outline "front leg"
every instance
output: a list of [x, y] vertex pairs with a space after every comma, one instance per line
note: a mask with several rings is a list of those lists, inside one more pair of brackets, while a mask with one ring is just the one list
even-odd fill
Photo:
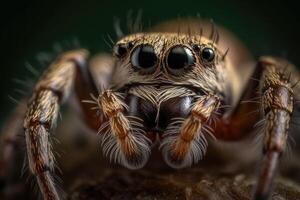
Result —
[[[212, 134], [205, 126], [211, 118], [214, 112], [218, 109], [220, 104], [220, 100], [217, 96], [213, 95], [206, 95], [199, 97], [192, 107], [190, 113], [188, 117], [182, 121], [177, 119], [167, 127], [164, 138], [161, 145], [164, 158], [167, 163], [171, 166], [175, 168], [181, 168], [186, 167], [198, 162], [205, 155], [207, 146], [207, 142], [204, 133]], [[177, 134], [179, 129], [179, 135]]]
[[118, 93], [111, 91], [112, 90], [107, 90], [100, 95], [98, 100], [99, 102], [99, 106], [105, 117], [107, 118], [108, 122], [103, 124], [99, 129], [99, 133], [102, 137], [102, 143], [103, 151], [106, 156], [110, 155], [110, 160], [118, 163], [126, 167], [131, 169], [135, 169], [140, 168], [144, 166], [148, 160], [150, 153], [150, 141], [146, 138], [146, 134], [143, 128], [143, 124], [142, 120], [136, 117], [132, 116], [125, 116], [124, 112], [128, 108], [126, 104], [121, 100], [122, 96]]
[[[261, 84], [260, 91], [262, 96], [261, 100], [265, 123], [263, 148], [264, 158], [259, 176], [254, 198], [257, 200], [265, 200], [269, 199], [273, 182], [275, 172], [276, 172], [280, 156], [281, 156], [285, 149], [288, 136], [288, 132], [291, 116], [293, 112], [293, 104], [294, 94], [292, 85], [290, 75], [285, 73], [291, 68], [290, 63], [285, 63], [281, 60], [269, 57], [264, 57], [260, 59], [258, 66], [263, 70], [261, 78]], [[297, 77], [298, 73], [291, 76]]]
[[52, 64], [37, 83], [35, 90], [28, 104], [28, 108], [25, 116], [24, 125], [27, 154], [29, 169], [32, 174], [36, 176], [39, 188], [40, 188], [44, 200], [56, 200], [60, 199], [60, 195], [58, 193], [53, 179], [54, 163], [54, 157], [52, 151], [50, 133], [56, 122], [56, 120], [59, 110], [59, 105], [67, 99], [73, 88], [77, 67], [85, 62], [88, 55], [84, 49], [70, 52], [64, 54], [54, 62]]

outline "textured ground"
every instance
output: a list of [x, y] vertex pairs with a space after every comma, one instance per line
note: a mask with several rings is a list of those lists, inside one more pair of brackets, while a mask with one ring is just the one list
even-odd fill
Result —
[[[199, 170], [195, 170], [182, 172], [165, 172], [155, 173], [147, 171], [130, 172], [126, 170], [118, 170], [120, 171], [108, 172], [104, 178], [100, 180], [93, 180], [77, 183], [75, 187], [71, 189], [69, 198], [70, 200], [89, 199], [98, 199], [131, 200], [135, 199], [140, 200], [154, 200], [158, 199], [167, 200], [183, 199], [216, 200], [246, 200], [250, 199], [254, 183], [253, 179], [247, 177], [241, 174], [237, 175], [218, 175]], [[300, 199], [300, 186], [286, 179], [280, 178], [276, 184], [275, 190], [271, 199], [278, 200], [295, 200]]]

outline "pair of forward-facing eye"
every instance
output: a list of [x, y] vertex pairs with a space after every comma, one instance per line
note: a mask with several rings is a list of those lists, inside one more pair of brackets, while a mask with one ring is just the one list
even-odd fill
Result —
[[[193, 53], [191, 49], [185, 46], [181, 45], [177, 45], [168, 50], [166, 58], [165, 63], [169, 71], [170, 70], [176, 72], [176, 71], [187, 70], [191, 68], [195, 65], [196, 61], [195, 55]], [[136, 70], [140, 70], [145, 72], [150, 71], [156, 66], [158, 62], [158, 58], [154, 50], [153, 46], [149, 45], [139, 45], [132, 51], [130, 60], [132, 65]], [[215, 55], [213, 48], [206, 47], [202, 49], [197, 45], [196, 51], [201, 53], [200, 54], [201, 59], [205, 62], [210, 62], [214, 59]], [[118, 54], [125, 53], [125, 49], [120, 49], [120, 46], [117, 50], [119, 51]]]

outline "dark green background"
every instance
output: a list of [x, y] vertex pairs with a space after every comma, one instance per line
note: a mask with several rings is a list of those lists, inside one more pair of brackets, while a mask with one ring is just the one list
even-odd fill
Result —
[[295, 1], [258, 1], [218, 0], [214, 1], [206, 0], [190, 1], [192, 0], [172, 1], [153, 0], [143, 1], [88, 0], [76, 1], [69, 0], [63, 1], [54, 0], [45, 2], [29, 0], [20, 2], [15, 0], [8, 3], [1, 2], [1, 36], [0, 89], [1, 93], [0, 104], [0, 119], [4, 119], [15, 104], [7, 97], [10, 95], [19, 98], [13, 90], [20, 87], [11, 80], [15, 78], [25, 79], [33, 77], [25, 68], [24, 62], [31, 62], [37, 68], [42, 69], [41, 65], [36, 63], [35, 56], [42, 51], [50, 51], [55, 43], [62, 43], [66, 41], [71, 41], [74, 37], [78, 38], [82, 46], [89, 48], [93, 52], [110, 50], [103, 40], [107, 33], [114, 37], [112, 24], [115, 16], [120, 18], [124, 25], [127, 12], [132, 9], [135, 14], [139, 9], [143, 10], [144, 24], [154, 24], [160, 21], [184, 16], [196, 16], [198, 12], [203, 18], [213, 18], [216, 23], [222, 24], [236, 33], [247, 45], [256, 56], [264, 54], [271, 54], [287, 58], [300, 67], [299, 49], [300, 37], [299, 19], [300, 20], [299, 7]]

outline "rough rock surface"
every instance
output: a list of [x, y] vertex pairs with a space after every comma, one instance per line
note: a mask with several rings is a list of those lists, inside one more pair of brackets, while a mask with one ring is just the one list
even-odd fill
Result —
[[[69, 200], [89, 199], [94, 200], [94, 199], [133, 200], [173, 200], [177, 199], [200, 200], [249, 200], [253, 191], [254, 179], [242, 174], [237, 175], [229, 174], [214, 174], [214, 171], [207, 172], [200, 169], [195, 169], [188, 171], [164, 171], [156, 172], [143, 170], [137, 171], [131, 171], [120, 169], [119, 170], [107, 171], [105, 175], [102, 179], [77, 182], [69, 192]], [[300, 188], [298, 184], [283, 178], [277, 178], [276, 185], [272, 197], [275, 200], [295, 200], [300, 199]]]

